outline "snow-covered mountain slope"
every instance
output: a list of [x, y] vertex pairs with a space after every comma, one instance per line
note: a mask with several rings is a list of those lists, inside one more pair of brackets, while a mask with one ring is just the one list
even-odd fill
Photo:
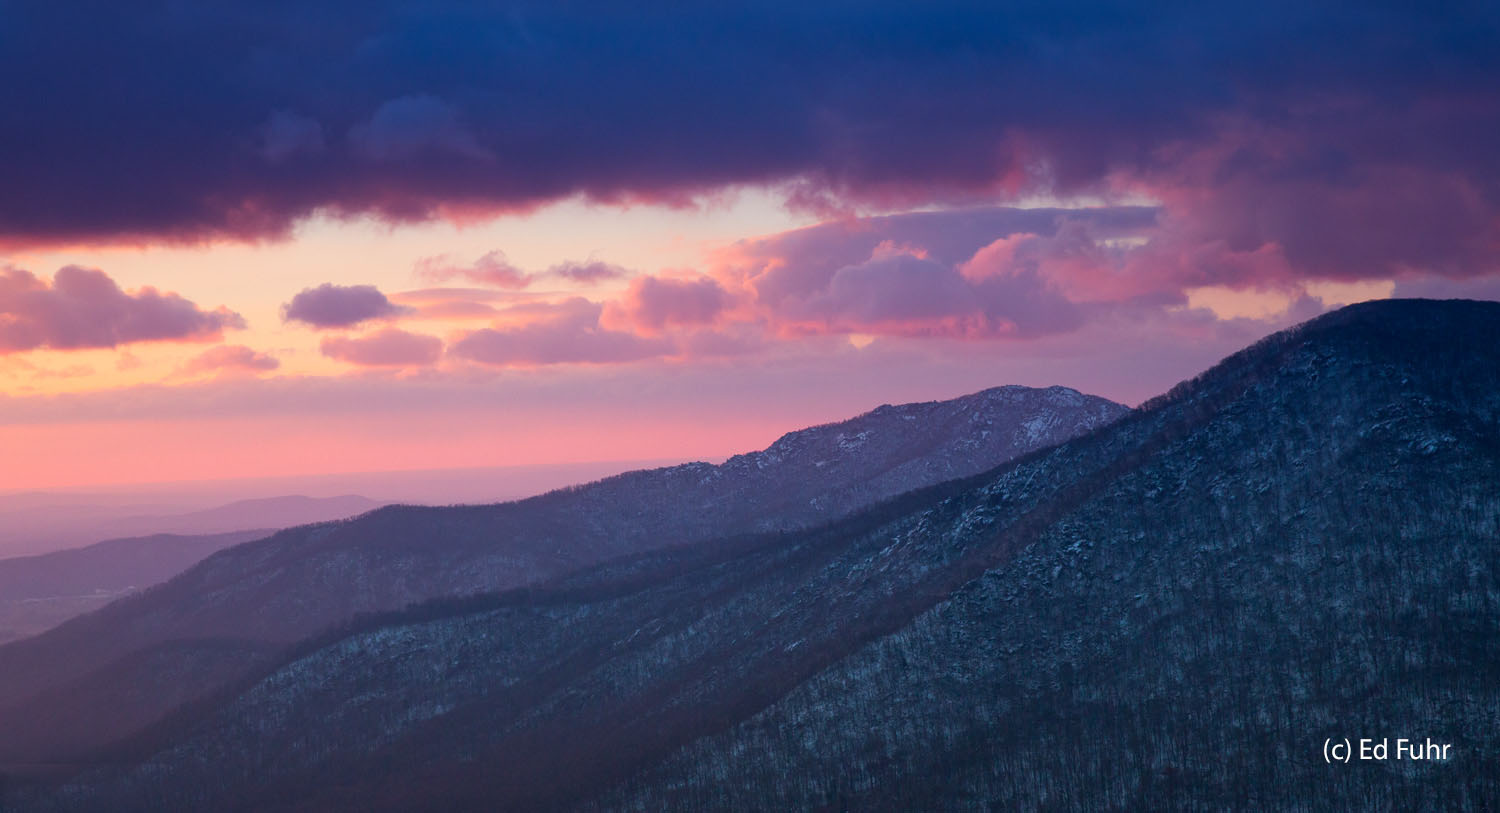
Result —
[[[62, 788], [18, 793], [20, 807], [336, 809], [930, 809], [1067, 807], [1071, 809], [1484, 807], [1500, 796], [1496, 773], [1500, 583], [1500, 304], [1386, 302], [1350, 307], [1259, 343], [1105, 429], [974, 477], [902, 496], [821, 528], [685, 546], [577, 572], [542, 587], [422, 606], [306, 642], [254, 677], [153, 730]], [[1320, 748], [1332, 736], [1436, 738], [1458, 752], [1448, 763], [1328, 766]]]

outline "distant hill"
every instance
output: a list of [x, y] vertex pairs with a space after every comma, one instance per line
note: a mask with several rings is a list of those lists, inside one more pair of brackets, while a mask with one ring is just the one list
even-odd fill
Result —
[[176, 514], [132, 516], [110, 521], [114, 532], [125, 534], [152, 533], [198, 534], [226, 532], [248, 528], [282, 528], [356, 516], [379, 507], [385, 504], [362, 496], [311, 497], [291, 495], [287, 496], [242, 500], [207, 509]]
[[348, 521], [292, 529], [217, 553], [168, 582], [32, 638], [0, 647], [0, 762], [35, 762], [67, 757], [148, 724], [187, 699], [206, 694], [278, 648], [347, 622], [358, 614], [394, 610], [425, 600], [469, 595], [535, 583], [614, 558], [733, 534], [787, 530], [822, 523], [905, 491], [979, 471], [1107, 424], [1129, 412], [1124, 406], [1065, 388], [1002, 387], [946, 402], [885, 406], [846, 422], [790, 433], [762, 452], [738, 456], [718, 466], [702, 463], [631, 473], [513, 503], [439, 508], [391, 506]]
[[49, 548], [86, 534], [109, 541], [26, 556], [0, 557], [0, 644], [41, 633], [70, 618], [91, 612], [129, 593], [164, 581], [219, 550], [273, 533], [277, 528], [351, 517], [384, 504], [354, 495], [320, 498], [289, 496], [244, 500], [200, 510], [173, 513], [120, 515], [130, 504], [112, 505], [108, 499], [27, 493], [0, 500], [0, 521], [10, 536], [27, 540], [23, 547]]
[[0, 559], [0, 643], [44, 631], [71, 617], [84, 614], [126, 594], [165, 581], [218, 550], [270, 534], [272, 530], [250, 530], [221, 534], [190, 536], [166, 534], [106, 541], [82, 548], [28, 557]]
[[120, 494], [43, 493], [0, 496], [0, 562], [6, 557], [40, 554], [79, 547], [103, 540], [163, 534], [204, 535], [268, 528], [282, 528], [351, 517], [386, 504], [360, 496], [311, 497], [296, 495], [259, 498], [188, 510], [152, 504], [151, 499], [174, 501], [172, 497], [131, 496]]
[[[404, 810], [409, 809], [1291, 809], [1485, 809], [1499, 801], [1500, 577], [1500, 303], [1390, 301], [1349, 307], [1258, 343], [1110, 426], [979, 474], [904, 495], [820, 527], [678, 546], [572, 573], [549, 584], [371, 617], [304, 643], [104, 756], [60, 792], [20, 787], [12, 797], [21, 810], [64, 800], [70, 809]], [[1454, 746], [1450, 762], [1327, 765], [1321, 748], [1328, 737], [1429, 737]], [[423, 516], [403, 546], [462, 516], [386, 510], [373, 517]], [[328, 526], [283, 568], [359, 525]], [[406, 569], [396, 537], [381, 537], [388, 567]], [[203, 609], [238, 593], [210, 592]]]

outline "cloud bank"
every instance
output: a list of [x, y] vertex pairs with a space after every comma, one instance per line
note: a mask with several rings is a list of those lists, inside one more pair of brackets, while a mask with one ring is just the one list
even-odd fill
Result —
[[[452, 0], [420, 4], [326, 0], [247, 11], [218, 6], [187, 13], [173, 3], [88, 4], [68, 0], [9, 9], [0, 72], [20, 77], [0, 114], [0, 241], [22, 244], [262, 238], [281, 235], [314, 211], [404, 221], [521, 211], [575, 195], [601, 202], [679, 204], [726, 187], [751, 184], [781, 189], [793, 205], [829, 212], [963, 205], [1044, 195], [1150, 199], [1164, 209], [1156, 259], [1180, 275], [1362, 279], [1418, 271], [1459, 279], [1493, 273], [1500, 228], [1500, 20], [1484, 5], [1365, 3], [1346, 8], [1284, 1], [1130, 6], [1087, 0], [996, 6], [958, 2], [837, 4], [767, 3], [633, 9], [524, 1], [484, 7]], [[885, 316], [890, 304], [862, 297], [863, 278], [908, 278], [914, 261], [893, 259], [847, 275], [827, 302], [805, 303], [810, 318], [866, 320]], [[98, 65], [110, 65], [112, 82], [98, 82]]]

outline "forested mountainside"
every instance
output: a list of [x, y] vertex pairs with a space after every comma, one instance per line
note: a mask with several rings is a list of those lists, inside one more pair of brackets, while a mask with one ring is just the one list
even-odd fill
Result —
[[[19, 809], [949, 809], [962, 807], [1396, 809], [1489, 808], [1498, 798], [1500, 650], [1500, 304], [1392, 301], [1351, 306], [1259, 343], [1105, 429], [977, 476], [914, 492], [814, 530], [756, 535], [647, 553], [533, 587], [374, 617], [305, 644], [236, 686], [177, 714], [59, 788], [19, 786], [10, 798]], [[1448, 762], [1324, 763], [1325, 737], [1403, 737], [1453, 743]]]
[[359, 613], [396, 610], [422, 600], [469, 595], [533, 583], [616, 557], [733, 534], [810, 526], [908, 490], [984, 470], [1024, 453], [1058, 443], [1120, 418], [1126, 407], [1065, 388], [1001, 387], [950, 401], [883, 407], [848, 421], [791, 433], [764, 451], [735, 457], [719, 466], [700, 463], [631, 473], [513, 503], [440, 508], [388, 507], [349, 521], [296, 528], [221, 552], [167, 583], [0, 651], [0, 764], [64, 761], [135, 730], [188, 700], [220, 687], [291, 642], [345, 623]]
[[80, 548], [30, 556], [0, 559], [0, 643], [39, 633], [70, 618], [99, 608], [125, 594], [165, 581], [216, 551], [271, 534], [272, 530], [252, 530], [218, 534], [200, 535], [157, 534], [143, 537], [114, 539]]

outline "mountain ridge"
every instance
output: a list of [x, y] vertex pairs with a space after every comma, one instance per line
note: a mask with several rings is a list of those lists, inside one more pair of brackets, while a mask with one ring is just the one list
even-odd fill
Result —
[[[790, 433], [765, 452], [739, 456], [718, 467], [694, 464], [626, 474], [516, 502], [488, 506], [384, 507], [350, 520], [292, 529], [215, 554], [175, 579], [32, 639], [0, 649], [8, 667], [0, 676], [0, 720], [12, 733], [11, 741], [0, 745], [0, 759], [35, 761], [37, 753], [55, 757], [98, 731], [112, 739], [145, 724], [183, 700], [173, 692], [171, 704], [153, 702], [149, 695], [122, 704], [117, 692], [83, 692], [92, 702], [63, 704], [69, 684], [99, 686], [115, 660], [175, 641], [219, 641], [198, 656], [175, 648], [185, 674], [217, 675], [198, 688], [205, 693], [222, 681], [221, 657], [240, 664], [242, 655], [227, 656], [224, 641], [237, 640], [249, 655], [314, 635], [361, 613], [395, 609], [420, 600], [516, 587], [613, 557], [733, 531], [793, 527], [819, 521], [926, 482], [940, 481], [1119, 417], [1126, 408], [1069, 389], [1037, 390], [1012, 387], [989, 390], [964, 399], [874, 410], [850, 421]], [[904, 416], [917, 412], [944, 418], [914, 439]], [[840, 429], [858, 426], [865, 433], [860, 446], [842, 449]], [[66, 708], [44, 715], [40, 692]], [[1041, 411], [1055, 416], [1037, 426], [1021, 427]]]
[[[1088, 809], [1249, 799], [1278, 807], [1320, 788], [1348, 801], [1428, 806], [1497, 792], [1477, 766], [1497, 752], [1494, 731], [1468, 727], [1488, 701], [1473, 679], [1500, 661], [1495, 642], [1463, 633], [1497, 612], [1483, 597], [1499, 593], [1494, 541], [1500, 531], [1500, 306], [1391, 303], [1348, 310], [1248, 348], [1164, 399], [1106, 428], [961, 481], [906, 495], [825, 527], [751, 540], [742, 551], [647, 553], [708, 557], [674, 575], [635, 563], [624, 574], [646, 572], [644, 590], [612, 579], [609, 563], [559, 580], [575, 591], [496, 597], [497, 606], [367, 629], [286, 662], [253, 688], [169, 732], [145, 774], [103, 771], [73, 786], [80, 798], [129, 799], [149, 780], [183, 804], [224, 799], [221, 784], [244, 791], [253, 764], [257, 806], [396, 809], [422, 804], [582, 805], [621, 809], [952, 805], [983, 800], [1037, 807], [1062, 797]], [[1457, 708], [1475, 760], [1468, 771], [1327, 782], [1315, 748], [1333, 717], [1363, 720], [1361, 657], [1384, 665], [1398, 686], [1408, 674], [1447, 675], [1394, 709], [1405, 723], [1444, 716], [1424, 709]], [[1331, 585], [1367, 602], [1373, 616], [1321, 599]], [[1424, 610], [1369, 589], [1373, 583], [1418, 591]], [[1097, 718], [1114, 737], [1077, 739], [1081, 721]], [[1458, 343], [1429, 324], [1381, 325], [1395, 316], [1460, 330]], [[1245, 749], [1268, 735], [1278, 745], [1269, 756]], [[1182, 723], [1180, 715], [1223, 722], [1211, 730]], [[356, 717], [346, 691], [364, 686]], [[254, 728], [273, 707], [281, 723]]]
[[164, 581], [219, 549], [269, 535], [270, 529], [199, 535], [162, 534], [108, 540], [84, 547], [0, 560], [0, 643], [36, 634], [133, 591]]

